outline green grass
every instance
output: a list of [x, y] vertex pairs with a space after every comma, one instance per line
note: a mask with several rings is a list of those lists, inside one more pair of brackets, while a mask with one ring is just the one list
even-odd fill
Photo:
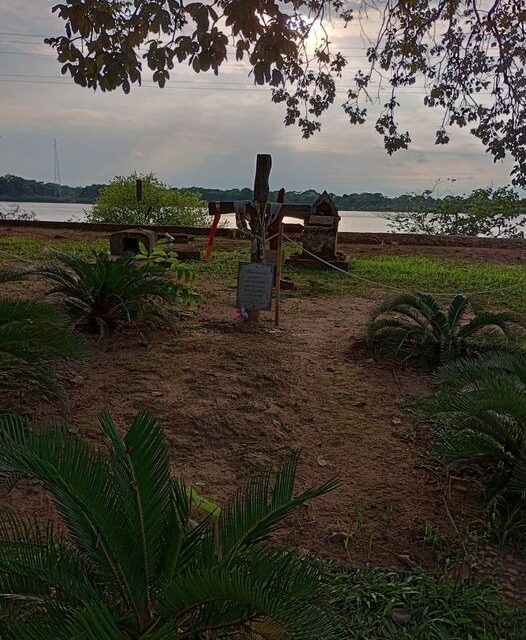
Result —
[[476, 262], [448, 260], [423, 256], [382, 256], [371, 258], [361, 257], [353, 260], [354, 274], [379, 282], [420, 291], [434, 293], [458, 293], [469, 294], [490, 291], [492, 292], [472, 296], [477, 303], [485, 301], [492, 306], [506, 307], [518, 311], [524, 311], [526, 306], [526, 270], [523, 266], [491, 264]]
[[[284, 295], [304, 296], [309, 295], [341, 295], [352, 292], [365, 297], [388, 297], [397, 293], [395, 289], [438, 293], [465, 293], [491, 292], [472, 296], [472, 300], [475, 306], [524, 312], [526, 305], [526, 270], [523, 266], [490, 264], [478, 262], [451, 260], [421, 256], [362, 256], [352, 259], [350, 274], [333, 271], [309, 270], [285, 267], [284, 276], [293, 280], [297, 288], [295, 293], [284, 292]], [[108, 250], [108, 241], [104, 239], [79, 241], [20, 237], [0, 238], [0, 250], [22, 258], [36, 261], [44, 259], [48, 248], [60, 248], [67, 251], [74, 251], [86, 256], [95, 251]], [[215, 250], [209, 263], [194, 263], [195, 273], [202, 278], [223, 280], [231, 284], [235, 282], [239, 261], [249, 261], [249, 242], [232, 242], [232, 250]], [[298, 249], [288, 245], [285, 250], [288, 256]]]
[[[456, 584], [442, 575], [415, 572], [407, 573], [396, 573], [387, 569], [367, 568], [363, 570], [347, 570], [337, 563], [327, 563], [328, 576], [335, 593], [335, 603], [338, 609], [349, 622], [349, 639], [372, 640], [497, 640], [518, 640], [524, 638], [524, 626], [526, 622], [526, 608], [512, 609], [504, 605], [494, 588], [487, 584], [477, 583]], [[402, 613], [408, 617], [403, 625], [396, 615]]]
[[49, 239], [37, 237], [5, 237], [0, 239], [0, 260], [12, 256], [26, 260], [35, 261], [45, 260], [47, 250], [52, 249], [59, 249], [65, 251], [71, 251], [86, 257], [90, 255], [94, 252], [105, 251], [109, 251], [109, 241], [106, 239], [88, 240], [72, 241], [57, 239]]
[[[475, 306], [508, 309], [522, 313], [526, 307], [526, 268], [516, 265], [502, 265], [434, 258], [423, 256], [377, 256], [352, 259], [350, 274], [332, 271], [309, 270], [285, 267], [283, 274], [297, 284], [297, 295], [341, 295], [352, 292], [368, 297], [391, 296], [397, 293], [394, 289], [439, 293], [478, 293], [471, 297]], [[210, 278], [235, 278], [239, 261], [249, 260], [249, 252], [237, 249], [233, 251], [218, 251], [213, 254], [210, 262], [197, 265], [197, 273]], [[488, 291], [492, 293], [477, 294]]]

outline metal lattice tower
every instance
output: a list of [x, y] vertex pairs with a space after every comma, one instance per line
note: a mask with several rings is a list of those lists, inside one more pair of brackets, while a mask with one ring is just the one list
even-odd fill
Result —
[[55, 137], [54, 142], [54, 164], [53, 183], [57, 185], [61, 184], [60, 170], [59, 161], [57, 140]]

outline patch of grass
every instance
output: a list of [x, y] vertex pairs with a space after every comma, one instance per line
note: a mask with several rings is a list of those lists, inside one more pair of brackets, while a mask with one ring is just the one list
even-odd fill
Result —
[[[59, 249], [66, 252], [71, 252], [82, 257], [89, 257], [94, 253], [109, 250], [109, 239], [81, 240], [69, 241], [71, 240], [52, 239], [37, 237], [16, 237], [6, 237], [0, 238], [0, 250], [13, 256], [27, 260], [38, 261], [45, 260], [48, 249]], [[0, 254], [1, 259], [8, 256]]]
[[250, 251], [246, 242], [247, 246], [246, 250], [238, 248], [231, 250], [214, 251], [211, 256], [209, 262], [199, 262], [193, 263], [196, 274], [204, 276], [210, 279], [235, 279], [237, 276], [239, 262], [245, 262], [250, 261]]
[[442, 259], [423, 256], [379, 256], [370, 258], [361, 256], [352, 261], [353, 274], [375, 281], [416, 291], [436, 293], [457, 293], [470, 294], [492, 290], [491, 294], [469, 296], [478, 304], [483, 304], [495, 307], [504, 307], [517, 311], [524, 311], [526, 300], [526, 268], [518, 265], [505, 265]]
[[[404, 291], [419, 291], [437, 293], [472, 293], [492, 291], [488, 294], [471, 295], [470, 298], [475, 307], [512, 310], [518, 312], [524, 311], [526, 300], [526, 269], [518, 265], [504, 265], [480, 263], [419, 256], [377, 256], [356, 258], [352, 262], [349, 274], [334, 271], [301, 269], [284, 266], [283, 274], [295, 282], [297, 289], [295, 293], [285, 292], [285, 295], [341, 295], [351, 292], [367, 297], [396, 295], [396, 291], [381, 285], [388, 285]], [[197, 266], [198, 273], [211, 278], [235, 278], [239, 261], [249, 261], [248, 245], [246, 251], [238, 247], [233, 251], [223, 250], [213, 253], [209, 263], [202, 263]], [[292, 253], [296, 248], [286, 247], [286, 255]]]
[[[470, 293], [491, 290], [491, 294], [470, 296], [474, 306], [495, 309], [506, 309], [518, 312], [524, 311], [526, 304], [526, 269], [519, 265], [502, 265], [419, 256], [363, 256], [352, 259], [349, 275], [336, 271], [313, 270], [284, 267], [283, 274], [294, 281], [297, 288], [295, 292], [283, 292], [283, 295], [301, 296], [312, 295], [341, 295], [352, 292], [364, 297], [377, 298], [379, 294], [386, 297], [397, 292], [381, 285], [386, 285], [406, 291], [416, 291], [436, 293]], [[108, 250], [108, 239], [70, 241], [66, 240], [20, 237], [0, 238], [0, 249], [25, 259], [38, 260], [44, 259], [46, 248], [57, 248], [86, 257], [94, 251]], [[223, 241], [214, 251], [209, 262], [194, 263], [192, 267], [197, 275], [207, 279], [221, 279], [231, 283], [235, 282], [239, 261], [250, 261], [249, 241]], [[286, 256], [297, 251], [297, 246], [285, 246]]]
[[526, 608], [512, 609], [503, 604], [494, 588], [487, 584], [468, 583], [457, 584], [440, 575], [421, 573], [396, 573], [390, 570], [373, 568], [348, 570], [336, 563], [327, 563], [327, 569], [334, 589], [336, 606], [349, 621], [349, 638], [376, 640], [463, 640], [470, 638], [481, 640], [518, 640], [524, 638], [524, 625], [526, 621]]

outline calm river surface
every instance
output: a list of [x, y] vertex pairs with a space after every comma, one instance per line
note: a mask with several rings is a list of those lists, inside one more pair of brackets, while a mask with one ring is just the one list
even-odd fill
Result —
[[[34, 212], [37, 220], [48, 221], [83, 221], [92, 206], [85, 204], [58, 203], [32, 203], [0, 202], [0, 210], [5, 211], [14, 206], [19, 206], [22, 211]], [[387, 217], [388, 213], [382, 213], [363, 211], [343, 211], [339, 213], [342, 218], [339, 228], [340, 231], [375, 232], [382, 232], [389, 231]], [[234, 215], [224, 217], [230, 227], [235, 227]], [[285, 219], [286, 222], [299, 222], [293, 219]]]

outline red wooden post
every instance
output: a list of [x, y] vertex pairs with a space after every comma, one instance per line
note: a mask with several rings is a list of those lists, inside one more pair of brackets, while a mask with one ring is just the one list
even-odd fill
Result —
[[[271, 238], [269, 242], [271, 250], [277, 250], [279, 240], [278, 239], [277, 234], [279, 233], [280, 225], [283, 219], [283, 214], [279, 214], [277, 218], [269, 228], [268, 232], [268, 236]], [[285, 204], [286, 193], [284, 188], [281, 188], [278, 193], [277, 200], [278, 204]]]

